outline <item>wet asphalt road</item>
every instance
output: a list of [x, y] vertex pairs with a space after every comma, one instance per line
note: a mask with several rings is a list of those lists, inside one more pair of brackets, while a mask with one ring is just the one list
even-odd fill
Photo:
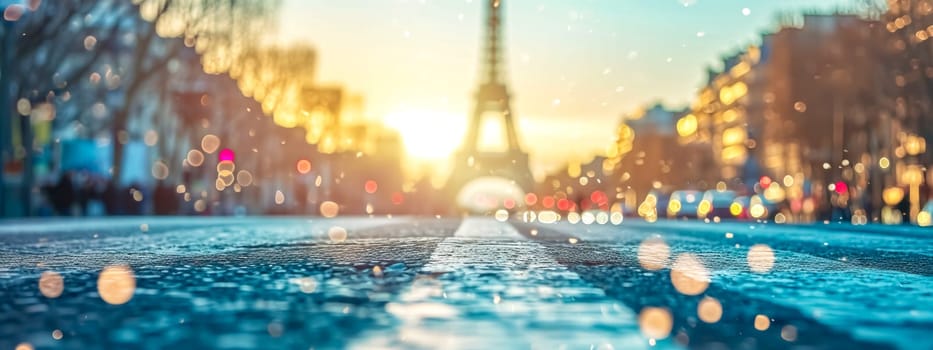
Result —
[[735, 223], [709, 224], [675, 221], [650, 224], [629, 219], [620, 225], [546, 224], [496, 221], [490, 218], [309, 218], [131, 218], [100, 221], [21, 221], [0, 223], [0, 349], [330, 349], [426, 348], [609, 349], [669, 348], [721, 349], [933, 349], [933, 231], [842, 226], [788, 226]]

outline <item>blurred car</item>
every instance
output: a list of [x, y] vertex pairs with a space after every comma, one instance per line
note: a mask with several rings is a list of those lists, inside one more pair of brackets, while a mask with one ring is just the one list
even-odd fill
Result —
[[667, 208], [667, 216], [670, 218], [680, 218], [684, 217], [691, 218], [696, 218], [700, 202], [703, 196], [702, 192], [694, 190], [681, 190], [672, 192]]
[[732, 202], [729, 208], [730, 213], [734, 218], [744, 220], [767, 220], [772, 218], [781, 211], [778, 204], [767, 200], [762, 195], [754, 195], [750, 197], [744, 196], [736, 197]]
[[704, 193], [701, 201], [698, 206], [697, 215], [700, 218], [714, 217], [725, 218], [732, 218], [733, 216], [730, 210], [730, 207], [736, 198], [736, 193], [733, 191], [729, 191], [709, 190]]

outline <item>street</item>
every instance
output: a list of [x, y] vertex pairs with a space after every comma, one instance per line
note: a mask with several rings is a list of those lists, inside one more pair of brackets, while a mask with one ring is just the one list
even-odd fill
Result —
[[621, 225], [545, 224], [478, 217], [460, 218], [155, 218], [142, 217], [101, 220], [7, 221], [0, 229], [0, 349], [213, 349], [440, 348], [627, 349], [650, 348], [743, 349], [933, 349], [933, 241], [923, 229], [872, 231], [863, 226], [791, 226], [734, 222], [708, 225], [698, 221], [660, 221], [654, 224], [627, 218]]

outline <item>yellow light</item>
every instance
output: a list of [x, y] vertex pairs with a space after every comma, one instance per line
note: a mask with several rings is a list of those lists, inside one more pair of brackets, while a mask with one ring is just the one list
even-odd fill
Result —
[[644, 106], [640, 106], [633, 110], [632, 112], [628, 117], [627, 119], [632, 120], [638, 120], [644, 117], [644, 116], [647, 112]]
[[656, 210], [654, 206], [646, 202], [643, 202], [638, 208], [638, 212], [639, 216], [644, 217], [653, 216], [651, 215], [656, 215]]
[[688, 114], [679, 120], [678, 121], [676, 126], [678, 134], [683, 137], [687, 137], [696, 133], [698, 126], [698, 122], [696, 116], [692, 114]]
[[882, 194], [883, 199], [886, 204], [890, 206], [896, 206], [903, 198], [905, 193], [903, 189], [898, 187], [891, 187], [884, 190]]
[[653, 194], [649, 194], [648, 196], [647, 194], [645, 201], [646, 203], [650, 203], [651, 205], [655, 205], [657, 202], [657, 197]]
[[746, 62], [743, 61], [734, 66], [730, 71], [730, 73], [732, 77], [737, 78], [742, 76], [750, 71], [750, 65]]
[[720, 99], [723, 103], [727, 105], [732, 103], [735, 100], [729, 87], [724, 87], [720, 92]]
[[764, 197], [769, 201], [774, 202], [782, 202], [785, 198], [785, 191], [776, 183], [772, 183], [763, 193]]
[[910, 155], [918, 155], [925, 152], [926, 147], [924, 138], [919, 136], [914, 136], [912, 135], [907, 137], [907, 138], [903, 145], [906, 152]]
[[789, 175], [785, 175], [783, 179], [783, 183], [785, 187], [790, 187], [794, 185], [794, 180], [793, 176]]
[[921, 184], [923, 180], [923, 176], [922, 171], [919, 167], [913, 165], [908, 167], [906, 171], [902, 174], [901, 178], [901, 182], [912, 185], [917, 185]]
[[886, 169], [890, 167], [890, 161], [887, 157], [883, 157], [879, 159], [879, 167], [883, 169]]
[[748, 89], [747, 85], [743, 82], [738, 82], [732, 86], [733, 92], [736, 96], [737, 99], [742, 97], [746, 95], [748, 91]]
[[746, 154], [746, 150], [744, 145], [734, 145], [725, 148], [722, 152], [721, 156], [724, 161], [728, 164], [737, 164], [741, 163], [745, 161]]
[[668, 207], [668, 213], [671, 214], [677, 214], [682, 208], [680, 201], [675, 199], [670, 201]]
[[739, 114], [734, 109], [730, 109], [723, 112], [722, 117], [723, 121], [727, 123], [732, 122], [738, 119]]
[[720, 99], [725, 105], [729, 105], [746, 95], [748, 89], [746, 84], [742, 82], [738, 82], [730, 86], [723, 87], [720, 92]]
[[917, 224], [922, 227], [926, 227], [933, 226], [933, 217], [930, 212], [925, 211], [921, 211], [918, 215], [916, 221], [917, 219]]
[[766, 208], [761, 204], [754, 204], [750, 207], [749, 211], [753, 218], [759, 219], [766, 215]]
[[732, 203], [730, 206], [730, 213], [734, 216], [739, 216], [742, 212], [743, 208], [741, 204], [737, 203]]
[[733, 127], [723, 131], [722, 138], [723, 145], [726, 146], [736, 145], [744, 143], [746, 136], [746, 131], [741, 127]]
[[706, 200], [702, 200], [698, 206], [697, 213], [699, 217], [703, 217], [707, 216], [710, 212], [712, 208], [710, 201]]
[[576, 162], [573, 162], [568, 165], [567, 169], [567, 173], [570, 177], [575, 178], [580, 177], [580, 176], [582, 172], [581, 164]]
[[617, 134], [619, 135], [619, 139], [622, 140], [626, 140], [633, 139], [635, 135], [633, 129], [627, 125], [623, 124], [622, 124], [618, 127]]
[[419, 160], [445, 160], [456, 150], [463, 136], [462, 131], [465, 118], [461, 115], [420, 110], [402, 110], [387, 115], [382, 119], [388, 127], [397, 131], [401, 136], [407, 155]]

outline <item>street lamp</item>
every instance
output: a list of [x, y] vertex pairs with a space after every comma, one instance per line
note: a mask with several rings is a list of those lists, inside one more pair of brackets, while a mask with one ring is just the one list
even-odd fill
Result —
[[906, 139], [903, 144], [904, 148], [908, 155], [915, 156], [920, 155], [926, 151], [925, 139], [922, 137], [914, 135], [909, 135]]
[[903, 189], [899, 187], [889, 187], [882, 192], [882, 199], [886, 205], [882, 210], [882, 223], [896, 225], [902, 223], [902, 213], [896, 207], [902, 200], [905, 194]]
[[884, 201], [886, 205], [891, 206], [896, 206], [903, 199], [904, 195], [904, 190], [899, 187], [891, 187], [884, 190], [882, 196]]

